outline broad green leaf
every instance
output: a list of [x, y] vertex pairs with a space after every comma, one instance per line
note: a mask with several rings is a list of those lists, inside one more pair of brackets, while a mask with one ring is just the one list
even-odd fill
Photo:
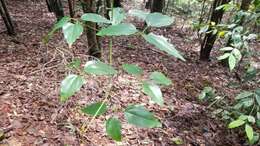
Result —
[[52, 29], [48, 34], [48, 35], [45, 36], [43, 40], [44, 40], [45, 43], [47, 43], [54, 33], [54, 32], [63, 27], [66, 23], [70, 21], [70, 18], [67, 16], [64, 17], [57, 22]]
[[82, 77], [77, 75], [71, 74], [72, 75], [68, 75], [61, 83], [60, 98], [60, 100], [63, 102], [67, 101], [69, 97], [73, 96], [76, 92], [80, 90], [80, 89], [84, 83], [85, 82], [83, 78]]
[[237, 95], [235, 99], [238, 100], [248, 97], [253, 95], [254, 93], [247, 91], [243, 91], [243, 92]]
[[106, 123], [106, 132], [108, 135], [109, 136], [114, 140], [119, 141], [121, 141], [122, 138], [121, 133], [121, 125], [120, 121], [116, 118], [109, 118]]
[[244, 121], [248, 119], [248, 116], [246, 115], [241, 115], [241, 117], [240, 115], [238, 119], [243, 120]]
[[132, 9], [134, 10], [130, 10], [129, 13], [131, 16], [134, 16], [139, 18], [143, 20], [147, 19], [146, 18], [149, 13], [141, 10]]
[[96, 103], [95, 103], [88, 105], [80, 110], [82, 111], [82, 112], [89, 115], [94, 116], [99, 116], [105, 113], [107, 109], [107, 105], [104, 103], [103, 105], [102, 102], [98, 102]]
[[260, 88], [257, 88], [255, 91], [255, 97], [258, 104], [260, 107]]
[[182, 55], [178, 52], [172, 44], [168, 42], [168, 41], [165, 37], [153, 34], [154, 33], [150, 33], [147, 35], [143, 35], [144, 39], [148, 42], [154, 45], [159, 49], [166, 52], [171, 55], [184, 61], [185, 61], [185, 60]]
[[242, 119], [238, 119], [236, 120], [231, 122], [228, 126], [229, 129], [230, 127], [230, 129], [238, 127], [246, 123], [244, 122], [246, 121], [240, 120]]
[[151, 100], [158, 104], [162, 106], [164, 102], [161, 90], [159, 86], [151, 82], [145, 82], [143, 83], [143, 87], [142, 91], [147, 95], [152, 98], [151, 99]]
[[236, 64], [236, 59], [234, 55], [232, 54], [231, 53], [228, 59], [229, 67], [231, 71], [235, 68]]
[[112, 25], [116, 25], [121, 23], [125, 18], [125, 13], [123, 9], [121, 8], [113, 8], [113, 14], [111, 13], [112, 11], [109, 12], [110, 20], [112, 21]]
[[143, 107], [144, 106], [138, 105], [135, 105], [127, 107], [124, 114], [126, 119], [128, 122], [129, 123], [135, 125], [139, 127], [146, 128], [151, 128], [160, 127], [162, 126], [158, 119], [154, 117], [154, 115]]
[[237, 62], [241, 60], [242, 59], [242, 55], [240, 51], [238, 49], [234, 49], [233, 48], [232, 53], [235, 57], [237, 61]]
[[100, 61], [89, 61], [85, 64], [84, 69], [84, 71], [87, 73], [97, 75], [113, 75], [117, 73], [117, 71], [111, 66], [104, 63]]
[[97, 34], [97, 35], [102, 36], [116, 36], [127, 35], [131, 35], [137, 32], [137, 31], [136, 27], [132, 24], [122, 23], [123, 24], [113, 25], [112, 25], [106, 28], [101, 29]]
[[125, 71], [129, 74], [137, 75], [141, 75], [143, 72], [142, 68], [139, 67], [139, 66], [131, 64], [123, 64], [122, 66]]
[[254, 136], [254, 132], [253, 129], [250, 125], [246, 124], [245, 127], [246, 134], [248, 138], [249, 141], [252, 141]]
[[63, 25], [62, 29], [63, 27], [63, 32], [65, 39], [69, 45], [71, 47], [74, 42], [78, 39], [83, 32], [83, 28], [81, 24], [78, 22], [75, 24], [69, 22], [67, 23], [64, 25]]
[[164, 15], [160, 13], [154, 12], [156, 13], [151, 13], [147, 15], [146, 19], [145, 19], [148, 26], [157, 27], [167, 26], [171, 25], [174, 21], [174, 19], [166, 15]]
[[172, 84], [172, 81], [163, 74], [164, 73], [158, 72], [154, 72], [150, 75], [150, 79], [154, 81], [155, 83], [168, 86], [168, 85]]
[[225, 48], [221, 48], [220, 51], [231, 51], [235, 48], [231, 47], [223, 47]]
[[111, 23], [111, 21], [107, 19], [102, 16], [95, 13], [86, 13], [82, 15], [81, 18], [81, 19], [85, 21], [89, 21], [97, 23]]
[[225, 53], [224, 55], [220, 56], [216, 59], [221, 60], [228, 58], [230, 55], [230, 53]]
[[247, 108], [252, 106], [254, 103], [254, 99], [252, 98], [245, 98], [240, 101], [244, 104], [242, 105]]

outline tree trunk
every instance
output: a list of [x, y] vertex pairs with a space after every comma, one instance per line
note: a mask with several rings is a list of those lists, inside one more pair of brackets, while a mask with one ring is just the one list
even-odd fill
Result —
[[[200, 56], [200, 60], [207, 61], [211, 60], [210, 59], [210, 54], [213, 47], [215, 41], [217, 37], [217, 34], [214, 34], [212, 31], [211, 33], [207, 33], [205, 36], [201, 46]], [[226, 4], [231, 0], [214, 0], [213, 4], [212, 9], [210, 20], [210, 22], [215, 22], [216, 25], [220, 23], [223, 16], [224, 12], [221, 8], [221, 10], [216, 10], [217, 7], [224, 4]], [[209, 32], [211, 29], [212, 28], [209, 28]]]
[[148, 0], [145, 4], [145, 8], [147, 9], [151, 9], [152, 0]]
[[122, 7], [121, 2], [120, 0], [114, 0], [114, 7]]
[[[88, 44], [89, 50], [89, 55], [94, 56], [98, 58], [102, 57], [101, 56], [101, 51], [99, 46], [98, 41], [96, 34], [96, 30], [94, 30], [96, 27], [96, 23], [90, 22], [86, 22], [86, 31]], [[83, 12], [86, 13], [95, 13], [96, 11], [96, 5], [95, 1], [91, 0], [82, 0]]]
[[73, 18], [75, 13], [74, 10], [74, 8], [75, 4], [74, 6], [75, 2], [74, 0], [68, 0], [69, 9], [70, 17]]
[[8, 34], [13, 35], [15, 34], [14, 27], [10, 16], [6, 6], [4, 0], [0, 0], [0, 14], [2, 17], [7, 29], [8, 33]]
[[64, 13], [62, 4], [61, 0], [46, 0], [46, 1], [48, 8], [49, 12], [54, 12], [57, 19], [60, 20], [63, 16], [64, 18]]
[[162, 13], [163, 9], [165, 5], [165, 0], [152, 0], [151, 8], [151, 12], [158, 12]]

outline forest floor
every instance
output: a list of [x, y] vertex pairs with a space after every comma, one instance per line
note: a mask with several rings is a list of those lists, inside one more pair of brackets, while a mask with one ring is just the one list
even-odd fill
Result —
[[[100, 90], [107, 81], [102, 78], [98, 81], [90, 81], [83, 90], [63, 106], [59, 101], [59, 93], [60, 83], [69, 71], [65, 64], [73, 58], [79, 58], [86, 61], [88, 57], [85, 36], [78, 41], [70, 50], [59, 33], [46, 45], [42, 44], [42, 39], [48, 32], [55, 22], [55, 17], [48, 12], [45, 1], [15, 0], [8, 0], [7, 4], [16, 26], [17, 36], [7, 36], [3, 22], [0, 18], [0, 127], [5, 133], [5, 138], [0, 141], [0, 146], [29, 146], [33, 145], [46, 146], [62, 146], [66, 145], [77, 146], [110, 146], [114, 145], [131, 146], [164, 146], [175, 145], [174, 138], [178, 137], [182, 139], [185, 145], [196, 146], [236, 146], [243, 145], [244, 135], [227, 130], [226, 123], [212, 116], [211, 110], [207, 109], [207, 104], [200, 103], [197, 99], [199, 94], [205, 86], [214, 87], [219, 95], [231, 99], [242, 89], [228, 87], [229, 83], [237, 80], [234, 74], [214, 60], [210, 62], [202, 62], [198, 60], [200, 46], [195, 34], [190, 28], [176, 24], [170, 27], [154, 31], [168, 37], [184, 55], [187, 61], [183, 62], [165, 54], [159, 53], [151, 46], [138, 37], [121, 37], [116, 39], [113, 53], [114, 65], [117, 69], [124, 63], [134, 63], [145, 69], [146, 77], [149, 72], [157, 70], [162, 72], [172, 79], [173, 85], [163, 89], [166, 106], [162, 108], [149, 104], [144, 105], [154, 112], [163, 124], [163, 128], [141, 129], [127, 124], [120, 110], [132, 103], [148, 103], [148, 97], [141, 94], [134, 78], [121, 71], [115, 81], [111, 95], [111, 107], [106, 116], [101, 116], [96, 119], [84, 135], [79, 135], [78, 130], [84, 121], [89, 121], [90, 117], [82, 115], [79, 111], [79, 107], [100, 100], [103, 94]], [[123, 121], [123, 141], [119, 143], [114, 142], [106, 136], [104, 129], [104, 121], [110, 116], [111, 111]], [[103, 38], [102, 43], [103, 47], [107, 48], [107, 40]], [[216, 53], [213, 53], [213, 58], [216, 58]], [[137, 26], [141, 24], [136, 22]]]

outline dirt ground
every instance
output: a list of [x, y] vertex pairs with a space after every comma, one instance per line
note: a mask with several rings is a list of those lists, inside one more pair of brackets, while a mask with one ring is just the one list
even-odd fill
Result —
[[[0, 129], [5, 130], [5, 138], [0, 141], [0, 146], [63, 146], [67, 145], [76, 146], [110, 146], [114, 145], [131, 146], [168, 146], [175, 145], [173, 138], [179, 137], [184, 141], [183, 145], [196, 146], [238, 146], [243, 145], [244, 135], [227, 130], [226, 124], [217, 119], [212, 118], [210, 110], [206, 109], [206, 105], [201, 104], [196, 98], [204, 86], [212, 86], [222, 95], [229, 94], [231, 99], [239, 90], [227, 86], [229, 82], [237, 80], [234, 75], [215, 61], [207, 63], [198, 61], [199, 44], [193, 32], [187, 28], [180, 29], [178, 25], [156, 31], [156, 33], [161, 34], [169, 38], [184, 55], [187, 61], [183, 62], [160, 52], [137, 37], [126, 38], [122, 37], [116, 39], [113, 54], [115, 67], [119, 68], [122, 63], [134, 63], [144, 68], [146, 75], [150, 72], [156, 70], [163, 72], [172, 79], [173, 85], [163, 89], [166, 106], [162, 108], [149, 104], [148, 97], [141, 94], [136, 80], [132, 77], [122, 72], [116, 77], [111, 98], [110, 109], [107, 114], [96, 119], [85, 134], [81, 135], [77, 132], [82, 123], [90, 121], [90, 117], [82, 115], [79, 111], [79, 107], [101, 99], [103, 94], [99, 89], [107, 82], [104, 77], [97, 81], [89, 81], [82, 91], [65, 104], [61, 104], [58, 99], [60, 82], [70, 71], [65, 67], [67, 62], [76, 57], [86, 61], [88, 59], [86, 42], [84, 36], [69, 50], [61, 35], [57, 33], [47, 46], [42, 43], [42, 39], [55, 23], [55, 17], [48, 11], [44, 1], [10, 0], [6, 3], [16, 26], [17, 36], [7, 36], [3, 22], [0, 18]], [[127, 124], [123, 117], [121, 110], [131, 103], [148, 103], [144, 105], [156, 114], [163, 124], [163, 128], [141, 129]], [[110, 117], [112, 112], [123, 122], [123, 141], [119, 143], [114, 142], [106, 136], [104, 129], [104, 121]], [[103, 39], [102, 44], [105, 49], [108, 45], [107, 40]]]

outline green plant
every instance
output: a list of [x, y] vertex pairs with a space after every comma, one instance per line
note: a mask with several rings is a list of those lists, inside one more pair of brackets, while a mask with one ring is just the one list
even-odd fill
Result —
[[[107, 76], [109, 82], [104, 90], [105, 94], [103, 100], [86, 106], [81, 109], [82, 112], [92, 117], [91, 121], [82, 125], [82, 132], [86, 132], [90, 124], [91, 125], [95, 118], [105, 113], [109, 107], [108, 103], [110, 98], [110, 92], [113, 87], [113, 82], [118, 72], [113, 66], [112, 61], [113, 37], [125, 35], [125, 36], [132, 35], [142, 36], [146, 41], [161, 50], [184, 61], [186, 61], [179, 52], [175, 48], [165, 37], [157, 35], [153, 33], [146, 34], [143, 32], [149, 27], [161, 27], [170, 25], [174, 21], [171, 17], [158, 13], [148, 13], [138, 10], [131, 10], [129, 14], [145, 20], [148, 27], [143, 31], [138, 31], [134, 25], [130, 23], [122, 23], [126, 15], [122, 8], [113, 8], [110, 12], [110, 20], [107, 19], [97, 14], [91, 13], [87, 13], [82, 15], [80, 20], [74, 18], [72, 23], [70, 22], [71, 18], [65, 17], [55, 24], [53, 30], [48, 35], [46, 40], [48, 40], [56, 30], [62, 28], [65, 40], [71, 48], [72, 44], [80, 37], [83, 32], [84, 21], [89, 21], [97, 23], [102, 23], [104, 27], [96, 34], [102, 37], [110, 36], [109, 57], [109, 64], [96, 60], [88, 61], [82, 69], [80, 60], [76, 60], [68, 65], [72, 69], [76, 70], [77, 74], [70, 74], [61, 82], [60, 100], [65, 103], [69, 98], [79, 91], [84, 84], [87, 84], [88, 80], [92, 76]], [[164, 103], [163, 97], [160, 86], [169, 86], [172, 82], [163, 73], [157, 72], [152, 72], [148, 79], [142, 80], [142, 76], [143, 72], [142, 68], [132, 64], [123, 64], [122, 69], [129, 74], [136, 76], [142, 86], [142, 92], [152, 98], [151, 101], [163, 107]], [[141, 127], [148, 128], [161, 127], [161, 122], [149, 111], [143, 105], [129, 105], [124, 111], [125, 119], [131, 124]], [[119, 119], [115, 117], [110, 117], [106, 122], [106, 131], [108, 136], [117, 141], [122, 141], [121, 130], [122, 126]]]

